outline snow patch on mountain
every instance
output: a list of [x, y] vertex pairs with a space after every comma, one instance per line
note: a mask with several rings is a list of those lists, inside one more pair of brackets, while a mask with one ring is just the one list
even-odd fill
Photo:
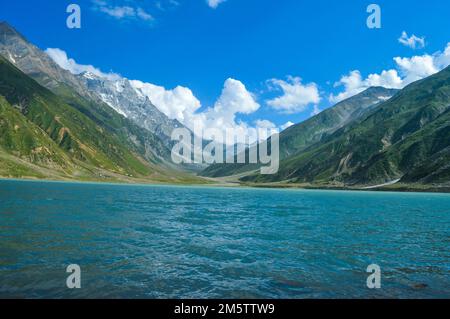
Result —
[[99, 76], [89, 72], [85, 72], [78, 75], [79, 79], [84, 82], [85, 86], [101, 100], [117, 112], [125, 117], [130, 119], [140, 126], [154, 133], [168, 143], [171, 139], [171, 135], [174, 128], [182, 127], [182, 124], [176, 120], [171, 120], [153, 104], [147, 96], [134, 88], [131, 82], [127, 78], [111, 79]]
[[84, 77], [88, 79], [95, 79], [96, 76], [92, 73], [90, 72], [85, 72], [81, 75]]
[[9, 58], [12, 63], [16, 64], [16, 60], [14, 58], [11, 54], [12, 53], [7, 53], [9, 54]]
[[115, 98], [113, 96], [102, 93], [99, 94], [99, 95], [103, 102], [110, 106], [112, 108], [118, 113], [125, 117], [128, 117], [126, 113], [118, 107], [117, 106], [117, 102], [115, 103], [113, 99]]
[[381, 101], [386, 101], [390, 99], [391, 98], [393, 97], [391, 96], [378, 96], [377, 98]]

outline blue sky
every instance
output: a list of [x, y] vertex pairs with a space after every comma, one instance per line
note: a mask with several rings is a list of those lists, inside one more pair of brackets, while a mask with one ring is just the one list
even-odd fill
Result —
[[[41, 49], [58, 48], [64, 51], [79, 64], [92, 65], [104, 72], [114, 72], [130, 79], [134, 79], [164, 87], [169, 91], [178, 86], [187, 87], [201, 104], [197, 113], [221, 103], [222, 108], [228, 108], [228, 97], [243, 88], [238, 84], [243, 84], [259, 107], [251, 102], [245, 114], [239, 114], [239, 109], [234, 110], [233, 119], [253, 125], [256, 120], [268, 120], [279, 126], [289, 121], [296, 123], [310, 117], [314, 109], [323, 110], [338, 100], [356, 93], [375, 82], [394, 87], [402, 87], [412, 81], [432, 73], [449, 64], [450, 60], [443, 52], [450, 41], [449, 1], [437, 0], [422, 1], [412, 0], [366, 1], [356, 0], [342, 1], [320, 0], [226, 0], [214, 8], [204, 0], [125, 0], [109, 1], [95, 0], [44, 1], [16, 0], [1, 2], [0, 20], [6, 20]], [[71, 3], [79, 4], [82, 11], [82, 28], [78, 30], [66, 28], [66, 6]], [[371, 3], [377, 3], [382, 9], [382, 29], [368, 29], [366, 8]], [[229, 77], [239, 82], [229, 82], [229, 92], [222, 93]], [[246, 103], [249, 96], [241, 94], [238, 100]], [[346, 85], [336, 85], [344, 75]], [[407, 33], [402, 44], [399, 40], [403, 31]], [[377, 74], [368, 79], [369, 74]]]

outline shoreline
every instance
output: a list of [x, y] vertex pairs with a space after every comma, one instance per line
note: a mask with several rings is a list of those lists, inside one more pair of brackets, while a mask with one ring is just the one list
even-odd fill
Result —
[[215, 179], [209, 179], [209, 183], [175, 183], [155, 181], [149, 181], [148, 183], [141, 181], [132, 182], [116, 181], [79, 180], [73, 179], [49, 179], [6, 177], [0, 176], [0, 181], [35, 182], [62, 183], [93, 185], [135, 186], [147, 186], [184, 187], [209, 188], [251, 189], [306, 190], [329, 191], [359, 192], [372, 193], [398, 193], [441, 194], [450, 195], [450, 187], [431, 187], [423, 185], [416, 185], [419, 187], [412, 187], [405, 184], [393, 184], [377, 187], [354, 187], [314, 185], [294, 184], [255, 184], [217, 181], [214, 183]]

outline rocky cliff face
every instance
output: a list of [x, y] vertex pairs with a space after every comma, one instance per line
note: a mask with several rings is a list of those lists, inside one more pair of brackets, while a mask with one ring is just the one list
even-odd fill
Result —
[[68, 71], [61, 68], [44, 52], [32, 44], [19, 33], [15, 29], [5, 22], [0, 22], [0, 54], [9, 60], [13, 64], [23, 72], [39, 82], [42, 85], [52, 90], [56, 89], [61, 83], [65, 83], [82, 95], [88, 95], [91, 97], [75, 76]]
[[184, 126], [176, 120], [171, 120], [164, 114], [145, 96], [132, 86], [129, 80], [125, 78], [109, 79], [100, 77], [89, 72], [85, 72], [77, 76], [78, 80], [93, 94], [120, 114], [128, 118], [133, 121], [141, 127], [146, 129], [154, 133], [169, 145], [172, 130]]
[[47, 54], [31, 43], [6, 22], [1, 22], [0, 27], [0, 54], [6, 58], [23, 72], [57, 94], [62, 84], [68, 86], [81, 96], [95, 102], [105, 103], [118, 113], [126, 117], [141, 127], [148, 130], [158, 136], [169, 148], [171, 134], [174, 129], [183, 126], [179, 121], [170, 119], [154, 105], [148, 98], [132, 87], [128, 79], [119, 77], [113, 79], [100, 77], [91, 73], [73, 74], [59, 66]]

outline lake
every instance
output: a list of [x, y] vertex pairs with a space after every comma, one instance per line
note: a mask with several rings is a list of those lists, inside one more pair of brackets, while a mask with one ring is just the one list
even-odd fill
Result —
[[[434, 194], [295, 190], [127, 185], [0, 180], [0, 297], [49, 298], [385, 298], [450, 298], [450, 194]], [[81, 289], [68, 289], [66, 267], [77, 263], [81, 268]], [[381, 267], [381, 289], [369, 289], [365, 283], [369, 274], [366, 270], [371, 263]]]

